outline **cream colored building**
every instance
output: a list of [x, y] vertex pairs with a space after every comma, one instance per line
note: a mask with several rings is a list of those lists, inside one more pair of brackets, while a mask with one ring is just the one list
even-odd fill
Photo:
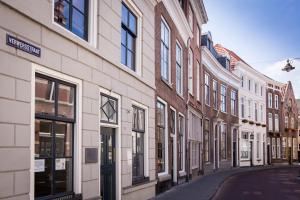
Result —
[[0, 149], [0, 199], [35, 199], [39, 197], [67, 199], [73, 195], [78, 196], [82, 195], [83, 199], [131, 199], [148, 199], [155, 195], [156, 174], [155, 169], [155, 133], [154, 36], [154, 8], [156, 0], [121, 0], [81, 1], [42, 0], [37, 1], [23, 0], [0, 0]]

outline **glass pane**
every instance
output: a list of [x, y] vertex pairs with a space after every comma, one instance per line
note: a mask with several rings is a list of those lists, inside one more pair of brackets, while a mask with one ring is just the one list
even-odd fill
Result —
[[125, 65], [126, 65], [126, 55], [127, 57], [126, 50], [126, 49], [122, 44], [121, 49], [121, 63]]
[[84, 13], [85, 9], [85, 4], [86, 0], [73, 0], [73, 6], [80, 10], [80, 11]]
[[52, 155], [51, 151], [52, 147], [52, 123], [51, 121], [39, 120], [35, 120], [35, 156], [36, 158], [43, 157], [51, 157]]
[[167, 47], [169, 47], [169, 31], [165, 25], [165, 30], [164, 41]]
[[136, 33], [136, 17], [131, 13], [129, 13], [129, 29], [134, 33]]
[[35, 113], [46, 114], [54, 114], [55, 112], [55, 83], [52, 81], [45, 79], [37, 77], [35, 79]]
[[72, 190], [72, 184], [73, 178], [72, 176], [73, 172], [73, 168], [72, 159], [70, 158], [59, 158], [55, 160], [55, 193], [71, 192]]
[[125, 47], [127, 43], [126, 42], [126, 37], [127, 33], [122, 27], [121, 34], [121, 45], [122, 43]]
[[132, 51], [134, 51], [134, 38], [129, 34], [127, 34], [127, 48]]
[[69, 19], [69, 3], [65, 2], [67, 1], [59, 0], [55, 0], [54, 9], [54, 18], [55, 22], [56, 22], [65, 27], [68, 29], [70, 28]]
[[68, 157], [72, 156], [72, 152], [73, 150], [72, 146], [73, 142], [72, 125], [72, 124], [65, 123], [61, 122], [57, 122], [56, 124], [55, 122], [55, 143], [56, 157]]
[[133, 107], [133, 122], [132, 120], [133, 125], [133, 129], [136, 130], [138, 129], [138, 112], [137, 108]]
[[126, 25], [127, 27], [128, 23], [128, 10], [122, 3], [122, 23]]
[[75, 88], [73, 87], [68, 86], [60, 84], [59, 83], [58, 90], [58, 115], [69, 118], [74, 118], [74, 103], [75, 95], [74, 97], [75, 92]]
[[127, 52], [127, 66], [131, 69], [133, 69], [133, 56], [132, 52], [128, 51]]
[[141, 131], [145, 131], [145, 111], [141, 109], [139, 109], [138, 112], [139, 113], [138, 118], [138, 129]]
[[85, 24], [85, 22], [84, 15], [83, 15], [75, 9], [73, 9], [72, 24], [72, 32], [82, 38], [84, 38]]
[[107, 154], [108, 152], [107, 159], [107, 164], [113, 164], [115, 159], [114, 158], [114, 152], [113, 139], [111, 134], [109, 135], [107, 135], [107, 152], [108, 150]]
[[35, 195], [36, 199], [38, 197], [47, 196], [51, 194], [52, 188], [52, 181], [53, 177], [52, 170], [52, 159], [36, 159], [35, 161], [35, 165], [39, 164], [39, 170], [35, 172], [35, 181], [34, 185], [35, 191]]

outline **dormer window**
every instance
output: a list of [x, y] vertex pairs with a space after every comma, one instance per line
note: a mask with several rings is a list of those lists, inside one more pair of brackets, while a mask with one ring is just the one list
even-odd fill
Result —
[[226, 69], [229, 69], [230, 65], [230, 60], [227, 58], [226, 57], [225, 62]]

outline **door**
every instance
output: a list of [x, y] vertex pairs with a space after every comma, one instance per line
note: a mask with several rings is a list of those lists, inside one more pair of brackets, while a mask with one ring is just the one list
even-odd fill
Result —
[[267, 146], [267, 156], [268, 154], [267, 159], [267, 164], [270, 165], [271, 165], [271, 149], [269, 143]]
[[250, 166], [253, 166], [253, 143], [254, 142], [250, 141]]
[[215, 153], [214, 158], [214, 162], [215, 168], [217, 171], [218, 167], [218, 156], [219, 152], [218, 147], [218, 125], [216, 125], [215, 128], [215, 132], [214, 147]]
[[101, 195], [103, 200], [115, 200], [116, 198], [116, 166], [115, 159], [116, 161], [115, 148], [115, 130], [116, 129], [112, 128], [101, 127]]
[[233, 142], [233, 167], [236, 167], [236, 162], [237, 162], [236, 158], [237, 158], [236, 146], [236, 142]]
[[265, 149], [265, 142], [263, 142], [263, 163], [265, 166], [266, 163], [266, 161], [265, 156], [266, 158]]
[[174, 183], [174, 154], [173, 156], [174, 152], [173, 137], [171, 137], [170, 140], [170, 145], [171, 149], [170, 147], [171, 151], [171, 161], [170, 165], [171, 169], [171, 175], [172, 179], [171, 177], [172, 183], [173, 185]]

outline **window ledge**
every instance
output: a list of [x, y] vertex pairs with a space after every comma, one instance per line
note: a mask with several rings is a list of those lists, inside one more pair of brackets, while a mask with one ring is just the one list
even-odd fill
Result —
[[185, 100], [184, 99], [183, 95], [177, 92], [176, 91], [178, 97], [179, 96], [181, 99]]
[[171, 179], [173, 177], [169, 174], [165, 173], [161, 174], [158, 174], [158, 180], [161, 182], [166, 181]]
[[162, 77], [161, 76], [161, 81], [167, 85], [170, 89], [173, 89], [172, 84]]
[[136, 185], [134, 185], [126, 187], [123, 188], [123, 192], [121, 193], [126, 194], [131, 193], [136, 191], [151, 187], [155, 186], [157, 184], [157, 180], [152, 180], [154, 181], [149, 181]]

